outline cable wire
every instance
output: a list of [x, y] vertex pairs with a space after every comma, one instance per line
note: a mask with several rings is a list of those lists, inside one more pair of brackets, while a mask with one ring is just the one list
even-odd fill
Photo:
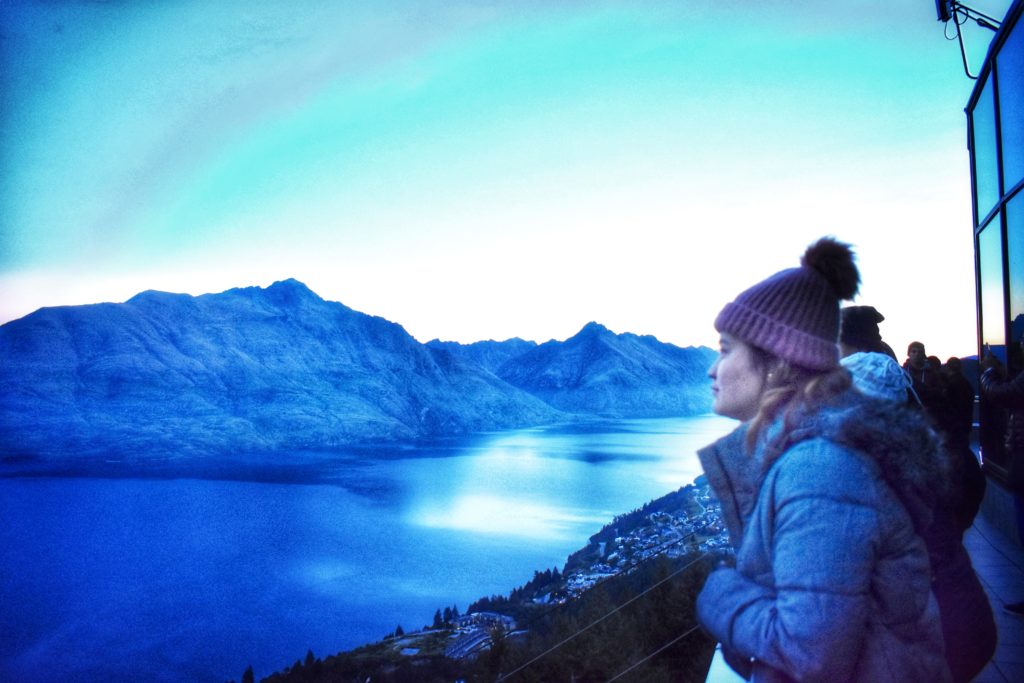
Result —
[[[638, 569], [648, 563], [657, 559], [664, 552], [676, 545], [680, 545], [696, 536], [699, 532], [693, 531], [681, 537], [665, 542], [655, 548], [651, 556], [643, 560], [635, 566], [623, 572], [607, 576], [596, 583], [586, 590], [591, 590], [621, 575], [628, 574]], [[563, 605], [559, 604], [555, 604], [548, 609], [538, 614], [532, 616], [523, 623], [523, 627], [527, 629], [535, 623], [560, 609]]]
[[973, 80], [977, 80], [977, 76], [971, 74], [969, 68], [967, 55], [963, 37], [963, 33], [960, 27], [967, 22], [969, 16], [965, 11], [963, 14], [963, 21], [959, 20], [961, 16], [960, 12], [961, 10], [958, 5], [954, 5], [954, 15], [953, 19], [956, 24], [956, 34], [960, 49], [964, 71], [968, 78]]
[[687, 631], [673, 639], [650, 654], [641, 659], [607, 681], [606, 683], [612, 683], [660, 653], [688, 636], [699, 629], [700, 625], [695, 625]]
[[707, 557], [709, 553], [705, 552], [695, 559], [661, 580], [653, 584], [642, 592], [618, 606], [599, 618], [576, 631], [561, 641], [510, 672], [499, 676], [496, 683], [500, 683], [507, 680], [512, 676], [527, 668], [531, 665], [555, 651], [585, 632], [634, 602], [661, 585], [667, 582]]

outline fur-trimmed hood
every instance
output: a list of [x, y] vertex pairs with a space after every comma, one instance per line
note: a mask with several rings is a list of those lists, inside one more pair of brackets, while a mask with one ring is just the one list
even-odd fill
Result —
[[747, 425], [741, 425], [730, 434], [698, 451], [703, 468], [722, 508], [722, 516], [734, 546], [739, 544], [744, 520], [752, 509], [765, 473], [784, 452], [797, 443], [810, 439], [821, 438], [860, 453], [877, 463], [882, 477], [899, 498], [911, 516], [916, 530], [921, 533], [931, 522], [935, 505], [949, 495], [949, 465], [937, 435], [920, 409], [867, 397], [852, 389], [813, 410], [797, 410], [785, 421], [794, 427], [786, 431], [781, 420], [767, 430], [753, 455], [745, 448]]
[[949, 496], [950, 474], [949, 462], [938, 435], [930, 425], [923, 411], [909, 404], [899, 404], [867, 397], [855, 391], [848, 391], [838, 396], [827, 405], [811, 413], [801, 410], [787, 421], [797, 426], [782, 438], [769, 443], [762, 461], [764, 470], [768, 468], [777, 457], [792, 445], [811, 438], [822, 438], [865, 455], [877, 463], [885, 481], [897, 495], [911, 516], [916, 530], [921, 534], [931, 522], [936, 504]]

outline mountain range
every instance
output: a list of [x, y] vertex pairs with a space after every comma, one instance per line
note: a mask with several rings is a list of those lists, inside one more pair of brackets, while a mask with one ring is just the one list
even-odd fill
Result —
[[199, 296], [146, 291], [123, 303], [44, 308], [0, 327], [0, 454], [4, 459], [91, 456], [169, 457], [330, 450], [353, 444], [379, 443], [515, 428], [599, 417], [648, 417], [702, 413], [711, 407], [706, 371], [715, 354], [708, 348], [680, 348], [649, 337], [614, 333], [593, 322], [565, 342], [489, 341], [466, 345], [435, 340], [423, 345], [395, 323], [323, 299], [296, 280], [284, 280], [266, 288], [250, 287]]

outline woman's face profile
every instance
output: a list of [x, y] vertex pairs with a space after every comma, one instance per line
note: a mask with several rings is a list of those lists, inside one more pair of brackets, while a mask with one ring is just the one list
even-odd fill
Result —
[[765, 369], [759, 366], [752, 347], [729, 334], [723, 332], [720, 336], [720, 355], [708, 371], [708, 375], [712, 380], [713, 410], [717, 414], [746, 422], [756, 416], [765, 384]]

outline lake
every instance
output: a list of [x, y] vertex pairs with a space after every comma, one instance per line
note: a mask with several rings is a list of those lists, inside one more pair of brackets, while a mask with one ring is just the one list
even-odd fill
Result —
[[610, 519], [687, 484], [702, 472], [694, 450], [732, 429], [734, 422], [711, 415], [688, 418], [620, 421], [605, 424], [510, 431], [427, 444], [320, 456], [310, 484], [175, 478], [0, 478], [0, 681], [237, 681], [250, 663], [258, 679], [302, 659], [310, 648], [319, 658], [381, 638], [400, 625], [408, 632], [431, 622], [435, 610], [455, 605], [464, 613], [469, 603], [485, 595], [505, 594], [547, 568], [559, 567]]

